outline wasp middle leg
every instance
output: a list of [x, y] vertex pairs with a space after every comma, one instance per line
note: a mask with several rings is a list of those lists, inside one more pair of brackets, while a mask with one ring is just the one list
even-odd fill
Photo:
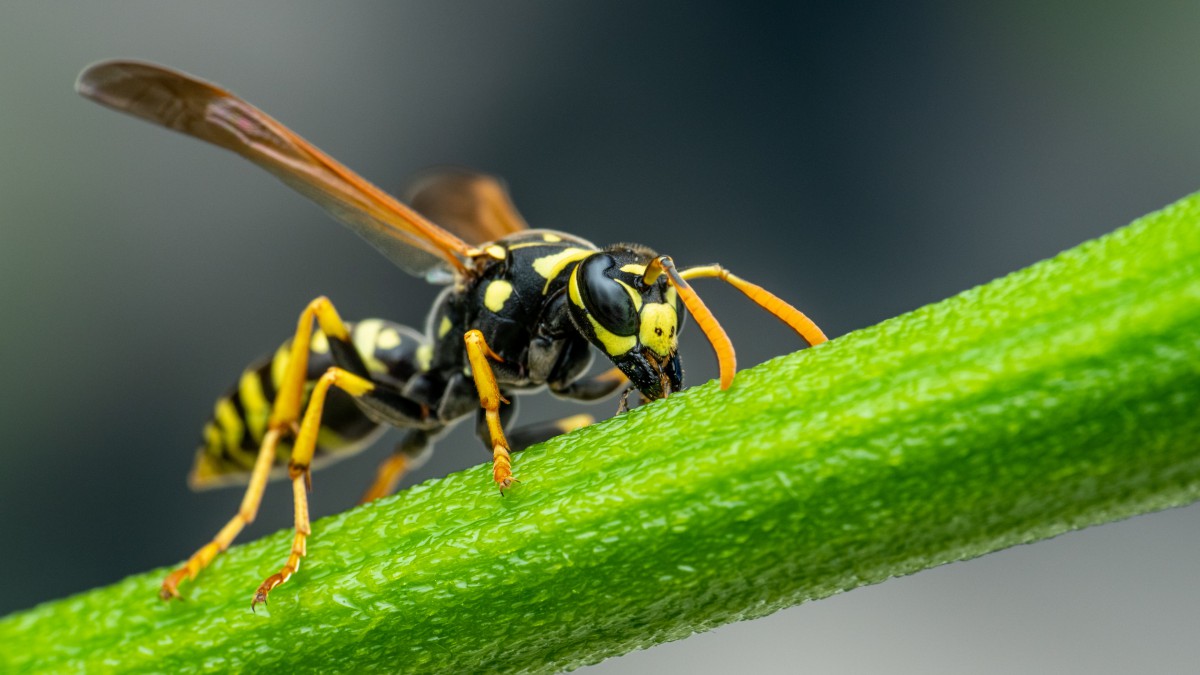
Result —
[[393, 492], [401, 479], [405, 474], [423, 464], [430, 454], [434, 433], [421, 429], [410, 429], [396, 445], [392, 454], [382, 462], [377, 470], [376, 478], [359, 500], [360, 505], [387, 496]]

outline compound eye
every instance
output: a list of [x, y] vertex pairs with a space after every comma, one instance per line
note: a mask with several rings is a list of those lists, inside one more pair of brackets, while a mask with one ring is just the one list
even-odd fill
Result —
[[606, 274], [616, 263], [612, 256], [605, 254], [596, 254], [581, 262], [578, 272], [580, 295], [589, 314], [605, 328], [618, 336], [629, 336], [637, 333], [638, 323], [637, 310], [629, 293], [623, 286]]

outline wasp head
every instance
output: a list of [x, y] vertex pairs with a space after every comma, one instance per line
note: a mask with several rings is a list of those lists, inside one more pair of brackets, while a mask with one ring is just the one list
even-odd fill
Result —
[[657, 255], [648, 249], [634, 245], [614, 245], [581, 261], [572, 272], [568, 287], [570, 314], [575, 325], [586, 338], [609, 357], [646, 399], [653, 400], [665, 397], [682, 388], [682, 369], [678, 354], [678, 337], [685, 316], [680, 298], [663, 275], [650, 284], [644, 281], [646, 266]]

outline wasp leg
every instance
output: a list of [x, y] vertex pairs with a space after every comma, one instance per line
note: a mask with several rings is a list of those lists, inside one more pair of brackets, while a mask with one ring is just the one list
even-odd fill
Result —
[[405, 473], [420, 466], [428, 457], [431, 446], [430, 433], [424, 430], [412, 429], [398, 442], [392, 454], [380, 464], [375, 480], [359, 500], [360, 504], [369, 502], [391, 494]]
[[481, 406], [485, 412], [485, 417], [493, 452], [493, 478], [501, 492], [510, 486], [515, 479], [512, 475], [510, 449], [506, 439], [500, 414], [501, 402], [508, 402], [501, 395], [497, 381], [488, 359], [503, 361], [488, 345], [482, 333], [478, 330], [470, 330], [464, 336], [467, 353]]
[[[589, 414], [577, 414], [558, 420], [535, 423], [509, 431], [517, 415], [518, 399], [510, 402], [503, 402], [498, 412], [501, 428], [506, 429], [509, 451], [513, 453], [521, 451], [532, 445], [542, 442], [551, 438], [589, 425], [596, 420]], [[486, 409], [480, 408], [476, 417], [476, 434], [486, 447], [492, 447], [490, 427]]]
[[512, 451], [517, 452], [536, 444], [589, 425], [595, 421], [594, 416], [587, 414], [577, 414], [557, 420], [543, 422], [533, 424], [515, 429], [509, 435]]
[[280, 571], [268, 577], [259, 587], [252, 602], [252, 610], [259, 602], [266, 603], [270, 591], [290, 578], [299, 569], [300, 559], [306, 555], [306, 539], [311, 533], [307, 499], [307, 492], [311, 487], [310, 465], [314, 454], [326, 397], [331, 386], [335, 386], [357, 398], [365, 396], [376, 387], [372, 382], [340, 368], [331, 367], [316, 382], [303, 417], [288, 466], [288, 474], [293, 486], [295, 520], [295, 535], [291, 551], [285, 564]]
[[218, 554], [225, 551], [245, 526], [254, 521], [260, 505], [281, 433], [279, 429], [272, 429], [266, 433], [260, 447], [247, 489], [238, 512], [219, 532], [214, 539], [194, 553], [183, 566], [175, 570], [163, 580], [159, 595], [165, 600], [179, 597], [178, 586], [184, 579], [193, 580], [200, 571], [209, 565]]
[[717, 264], [689, 268], [679, 272], [679, 276], [686, 280], [698, 278], [718, 278], [727, 282], [740, 291], [761, 307], [781, 320], [794, 330], [812, 346], [822, 343], [828, 339], [820, 328], [804, 314], [793, 306], [757, 285], [740, 278]]
[[349, 331], [328, 298], [321, 296], [310, 302], [301, 313], [291, 345], [288, 363], [270, 417], [270, 428], [294, 427], [302, 410], [314, 318], [330, 342], [331, 352], [339, 366], [361, 377], [368, 377], [361, 358], [353, 348]]
[[618, 368], [614, 367], [593, 377], [574, 381], [568, 384], [559, 386], [552, 382], [550, 388], [553, 394], [560, 397], [580, 401], [596, 401], [608, 397], [630, 382], [627, 378]]
[[325, 333], [331, 337], [331, 344], [339, 343], [349, 345], [349, 332], [327, 298], [320, 297], [310, 302], [301, 314], [292, 343], [289, 365], [281, 381], [279, 393], [273, 406], [268, 427], [260, 447], [246, 492], [238, 512], [219, 532], [215, 538], [191, 556], [185, 564], [168, 575], [161, 585], [160, 596], [164, 599], [179, 598], [178, 586], [184, 579], [191, 580], [221, 552], [227, 549], [244, 527], [256, 518], [280, 437], [292, 431], [299, 416], [302, 403], [312, 331], [312, 323], [315, 317]]

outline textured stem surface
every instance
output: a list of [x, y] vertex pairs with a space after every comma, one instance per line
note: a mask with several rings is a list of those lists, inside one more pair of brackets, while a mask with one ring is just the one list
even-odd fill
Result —
[[876, 326], [741, 373], [727, 392], [710, 383], [533, 448], [515, 460], [523, 482], [499, 497], [486, 465], [413, 487], [399, 496], [316, 522], [304, 570], [272, 596], [269, 614], [251, 614], [247, 595], [288, 547], [289, 531], [232, 549], [186, 589], [187, 602], [158, 601], [162, 569], [0, 619], [0, 669], [185, 671], [271, 669], [358, 671], [557, 671], [899, 575], [1098, 523], [1191, 502], [1200, 494], [1200, 198], [1194, 195], [1119, 231], [994, 282]]

